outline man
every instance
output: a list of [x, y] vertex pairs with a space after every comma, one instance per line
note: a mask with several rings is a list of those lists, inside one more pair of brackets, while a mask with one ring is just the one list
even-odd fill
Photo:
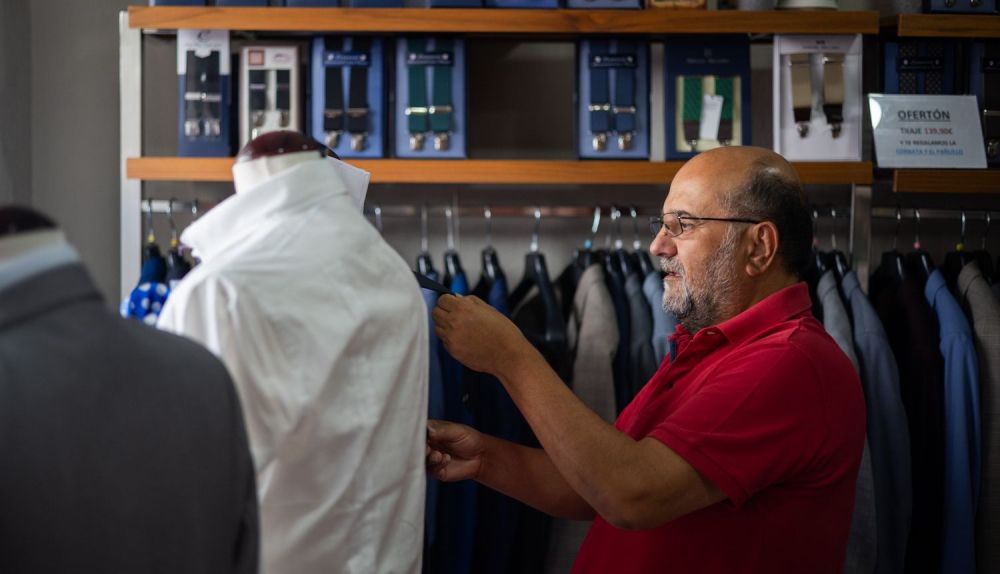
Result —
[[810, 249], [810, 223], [804, 194], [794, 169], [777, 154], [757, 148], [722, 148], [697, 155], [678, 172], [671, 186], [650, 249], [665, 270], [664, 307], [680, 320], [667, 360], [612, 427], [578, 401], [510, 322], [473, 297], [442, 297], [433, 316], [446, 349], [471, 369], [497, 375], [533, 429], [545, 450], [513, 445], [453, 423], [429, 422], [427, 462], [432, 475], [442, 480], [474, 479], [555, 516], [594, 521], [574, 565], [574, 572], [840, 572], [844, 557], [865, 430], [864, 404], [860, 383], [852, 365], [810, 313], [808, 289], [799, 279]]
[[258, 524], [254, 474], [238, 398], [223, 364], [196, 344], [117, 316], [105, 304], [73, 248], [47, 218], [24, 208], [0, 207], [0, 453], [0, 572], [256, 573], [258, 565]]
[[427, 416], [429, 351], [426, 303], [407, 264], [386, 244], [361, 212], [368, 174], [323, 154], [318, 143], [296, 132], [267, 133], [246, 144], [233, 169], [236, 193], [186, 229], [182, 238], [203, 260], [174, 290], [160, 317], [159, 327], [194, 338], [220, 357], [229, 368], [241, 397], [258, 478], [261, 513], [262, 571], [269, 573], [389, 572], [418, 573], [421, 565], [426, 475], [422, 450]]

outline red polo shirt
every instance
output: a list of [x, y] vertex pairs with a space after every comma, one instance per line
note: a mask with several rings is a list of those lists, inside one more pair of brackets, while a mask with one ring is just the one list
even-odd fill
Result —
[[650, 436], [672, 449], [727, 495], [728, 499], [651, 530], [624, 531], [597, 516], [574, 564], [573, 573], [733, 573], [842, 572], [865, 433], [865, 405], [859, 378], [848, 359], [810, 313], [810, 299], [804, 282], [779, 291], [734, 318], [692, 336], [681, 328], [671, 337], [674, 352], [618, 419], [615, 427], [637, 440]]

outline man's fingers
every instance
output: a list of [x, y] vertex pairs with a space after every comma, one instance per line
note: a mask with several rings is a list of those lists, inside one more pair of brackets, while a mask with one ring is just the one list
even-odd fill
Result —
[[467, 432], [465, 426], [445, 421], [431, 419], [427, 423], [427, 430], [428, 442], [432, 444], [436, 442], [441, 443], [451, 442], [459, 439]]
[[459, 298], [453, 295], [445, 294], [438, 297], [437, 307], [446, 311], [453, 310], [459, 303]]

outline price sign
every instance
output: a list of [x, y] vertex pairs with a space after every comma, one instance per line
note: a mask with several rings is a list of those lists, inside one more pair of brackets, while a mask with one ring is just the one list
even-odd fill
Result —
[[975, 96], [893, 95], [869, 94], [869, 102], [875, 142], [877, 163], [880, 167], [901, 168], [955, 168], [978, 169], [987, 167], [982, 130]]

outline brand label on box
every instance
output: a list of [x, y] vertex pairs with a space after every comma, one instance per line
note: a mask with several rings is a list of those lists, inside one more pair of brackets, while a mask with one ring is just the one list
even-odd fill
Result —
[[454, 57], [451, 52], [425, 52], [415, 53], [412, 52], [407, 54], [407, 66], [453, 66]]
[[901, 168], [961, 168], [978, 169], [987, 167], [981, 126], [975, 96], [915, 95], [892, 95], [870, 94], [869, 99], [878, 166], [882, 167]]
[[591, 54], [590, 58], [589, 67], [593, 69], [596, 68], [637, 68], [637, 56], [634, 54]]
[[328, 67], [369, 67], [371, 58], [369, 54], [364, 52], [325, 52], [324, 57], [324, 65]]
[[943, 60], [939, 57], [926, 57], [906, 56], [897, 58], [897, 70], [901, 72], [938, 71], [943, 69]]

